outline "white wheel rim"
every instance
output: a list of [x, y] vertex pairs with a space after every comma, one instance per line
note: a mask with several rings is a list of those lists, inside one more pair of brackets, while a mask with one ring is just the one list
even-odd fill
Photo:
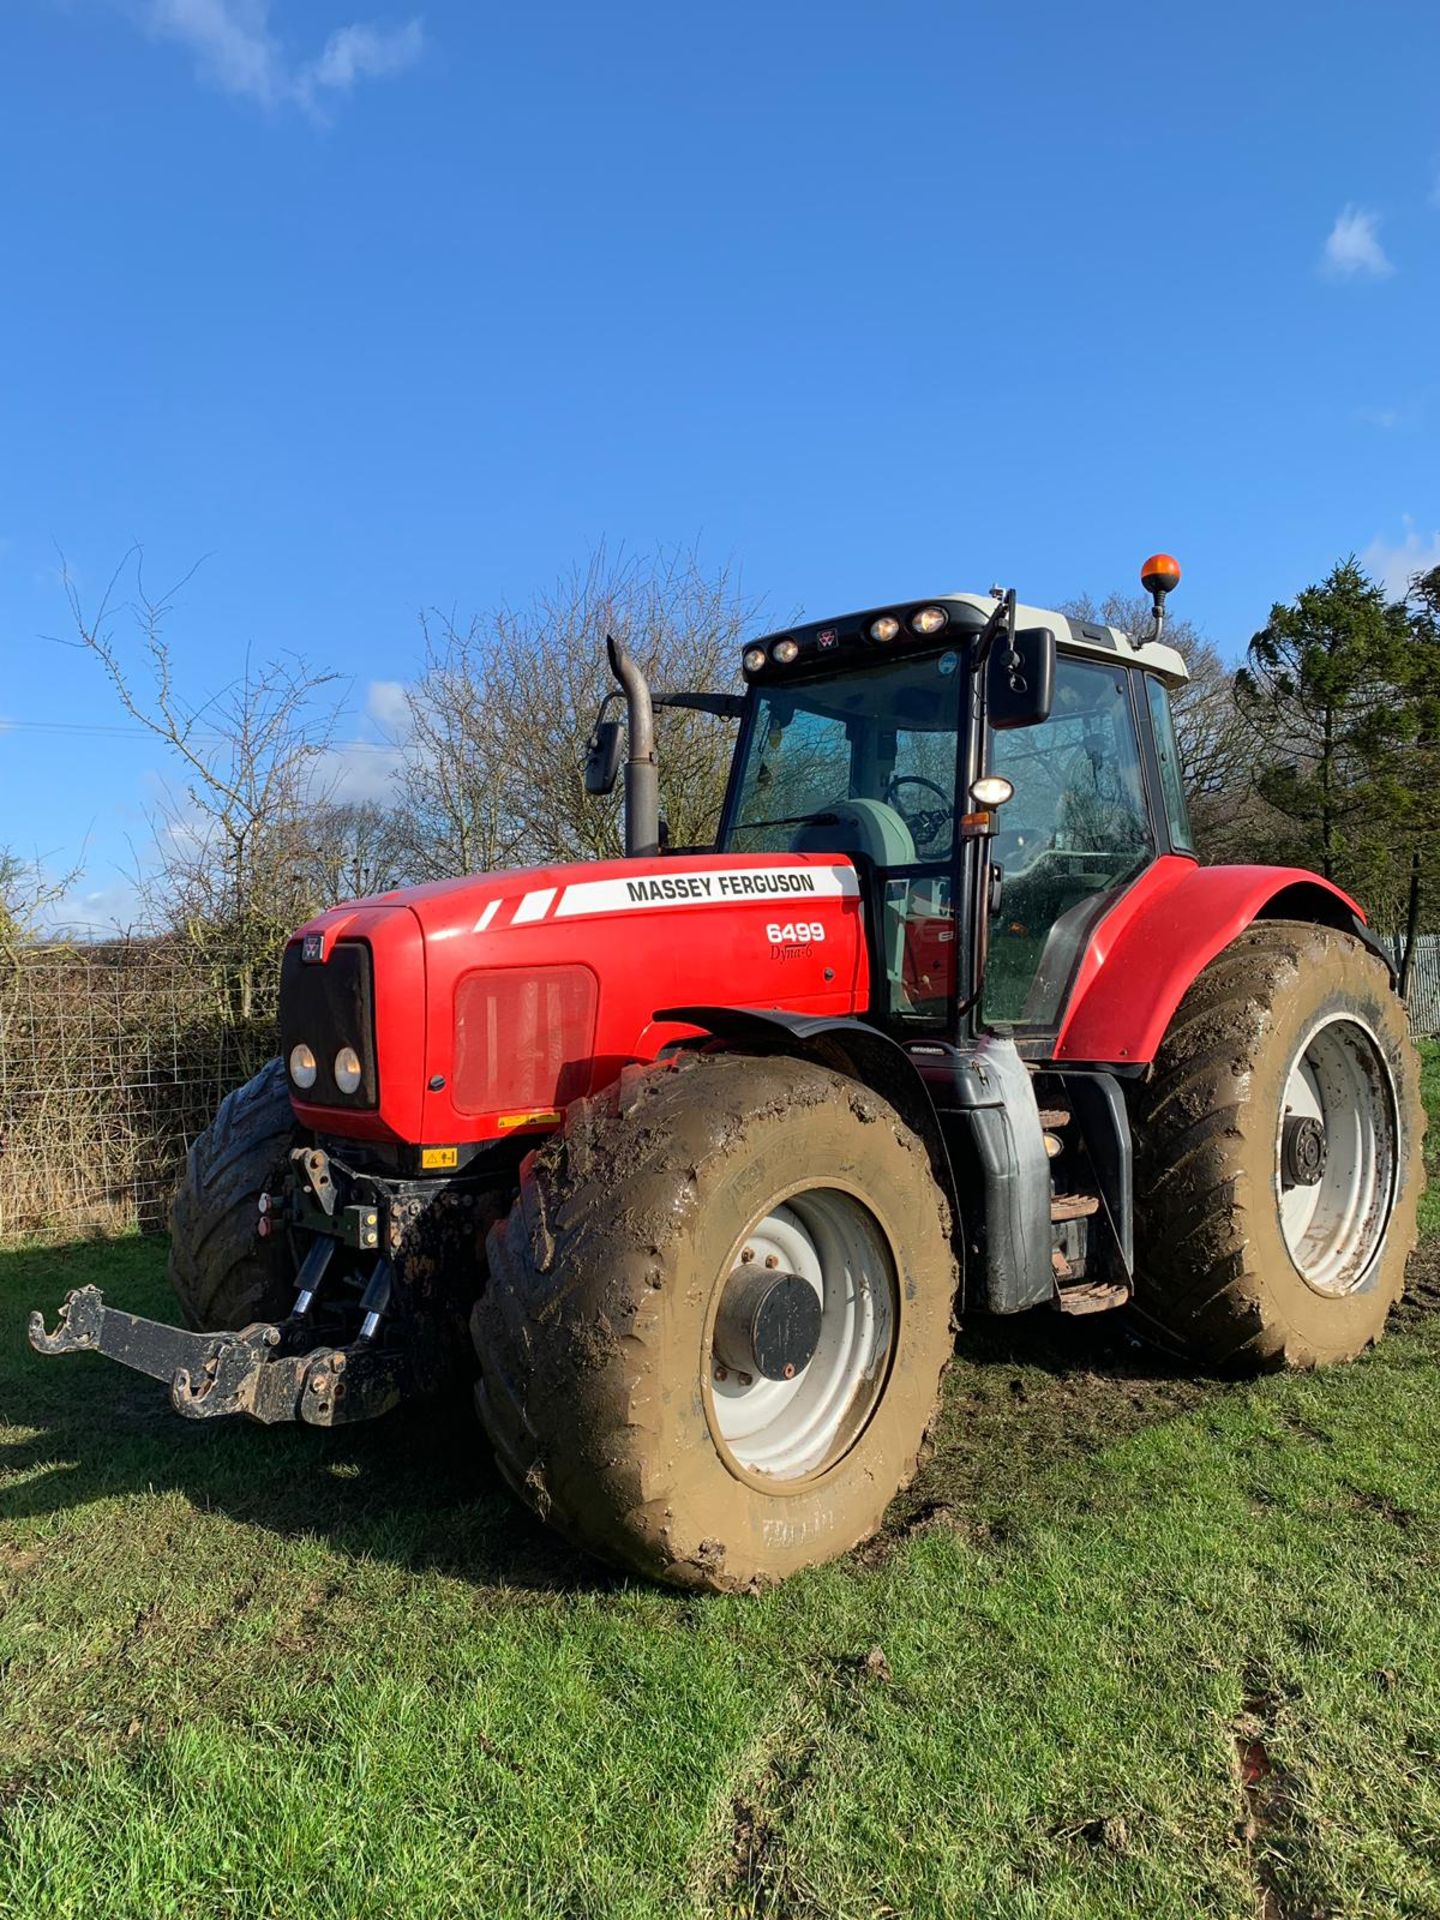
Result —
[[[1276, 1138], [1276, 1192], [1282, 1232], [1292, 1260], [1306, 1283], [1319, 1293], [1339, 1298], [1363, 1288], [1383, 1241], [1393, 1204], [1397, 1161], [1397, 1109], [1391, 1072], [1373, 1031], [1353, 1015], [1338, 1015], [1317, 1023], [1297, 1050], [1286, 1081]], [[1283, 1148], [1286, 1118], [1311, 1119], [1323, 1126], [1327, 1152], [1323, 1171], [1314, 1185], [1297, 1184], [1288, 1177]]]
[[816, 1188], [792, 1195], [761, 1218], [743, 1239], [739, 1255], [744, 1267], [756, 1262], [805, 1279], [821, 1300], [820, 1334], [812, 1359], [793, 1380], [773, 1380], [727, 1368], [712, 1349], [706, 1356], [707, 1380], [717, 1438], [723, 1452], [744, 1472], [789, 1482], [811, 1476], [831, 1465], [859, 1434], [883, 1391], [897, 1318], [898, 1296], [894, 1262], [885, 1236], [869, 1211], [854, 1197], [835, 1188]]

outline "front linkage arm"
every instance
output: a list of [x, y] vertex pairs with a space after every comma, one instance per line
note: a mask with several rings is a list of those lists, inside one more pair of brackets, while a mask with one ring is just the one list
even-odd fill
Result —
[[323, 1346], [291, 1351], [304, 1330], [300, 1325], [256, 1323], [237, 1332], [194, 1333], [106, 1307], [100, 1289], [87, 1285], [68, 1294], [56, 1332], [47, 1334], [41, 1313], [31, 1313], [29, 1343], [40, 1353], [96, 1352], [170, 1385], [170, 1400], [177, 1413], [196, 1420], [243, 1414], [267, 1425], [295, 1420], [327, 1428], [378, 1416], [414, 1394], [408, 1355], [374, 1346], [363, 1340], [347, 1347]]

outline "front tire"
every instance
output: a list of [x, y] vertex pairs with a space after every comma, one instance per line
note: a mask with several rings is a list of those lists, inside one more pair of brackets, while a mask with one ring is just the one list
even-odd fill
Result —
[[1136, 1105], [1136, 1314], [1158, 1340], [1223, 1369], [1308, 1368], [1350, 1359], [1381, 1337], [1389, 1310], [1402, 1293], [1422, 1182], [1419, 1064], [1385, 966], [1355, 937], [1321, 925], [1270, 920], [1253, 924], [1203, 970], [1179, 1007]]
[[238, 1329], [254, 1322], [283, 1319], [294, 1302], [294, 1269], [284, 1239], [261, 1240], [257, 1234], [257, 1202], [270, 1177], [283, 1168], [289, 1150], [299, 1140], [282, 1060], [270, 1061], [253, 1079], [226, 1096], [210, 1126], [197, 1138], [188, 1153], [184, 1177], [172, 1203], [169, 1276], [188, 1326], [202, 1332]]
[[[682, 1588], [748, 1590], [844, 1552], [875, 1531], [891, 1498], [913, 1474], [951, 1350], [957, 1277], [946, 1204], [923, 1146], [879, 1096], [836, 1073], [790, 1057], [688, 1056], [656, 1068], [629, 1068], [606, 1093], [572, 1107], [562, 1133], [526, 1161], [516, 1207], [489, 1240], [490, 1279], [471, 1320], [481, 1370], [476, 1403], [505, 1478], [542, 1517], [599, 1557]], [[759, 1339], [736, 1355], [759, 1324], [739, 1312], [769, 1287], [778, 1351]], [[802, 1341], [787, 1362], [781, 1335]]]

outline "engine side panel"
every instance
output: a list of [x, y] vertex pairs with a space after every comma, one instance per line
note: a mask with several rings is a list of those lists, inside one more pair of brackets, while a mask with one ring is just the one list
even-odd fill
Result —
[[[387, 958], [375, 950], [380, 1099], [376, 1115], [294, 1103], [302, 1121], [330, 1134], [457, 1146], [545, 1128], [551, 1119], [520, 1120], [498, 1098], [493, 1113], [468, 1110], [457, 1102], [455, 1080], [464, 1045], [473, 1057], [477, 1036], [457, 1033], [456, 1007], [475, 1000], [462, 986], [476, 971], [587, 967], [595, 977], [595, 1031], [587, 1057], [566, 1074], [568, 1099], [606, 1085], [629, 1063], [654, 1059], [666, 1045], [700, 1031], [680, 1021], [655, 1021], [655, 1009], [703, 1001], [820, 1015], [852, 1014], [868, 1004], [869, 978], [859, 875], [840, 855], [787, 855], [679, 856], [526, 870], [410, 889], [321, 916], [295, 936], [373, 937], [398, 916], [418, 930], [418, 954], [406, 958], [401, 991], [387, 981]], [[517, 1036], [498, 1027], [490, 1043], [502, 1060]], [[380, 941], [398, 957], [398, 937]]]
[[1292, 896], [1286, 911], [1364, 929], [1364, 915], [1358, 904], [1331, 883], [1301, 869], [1257, 866], [1200, 867], [1187, 858], [1166, 855], [1150, 866], [1097, 926], [1081, 962], [1055, 1046], [1055, 1060], [1107, 1064], [1143, 1064], [1153, 1060], [1178, 1005], [1200, 970], [1282, 895]]

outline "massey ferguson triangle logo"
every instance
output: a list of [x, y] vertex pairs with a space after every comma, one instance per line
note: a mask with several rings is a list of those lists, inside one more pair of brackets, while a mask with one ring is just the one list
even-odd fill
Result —
[[325, 957], [323, 933], [316, 932], [304, 935], [302, 945], [302, 959], [304, 963], [323, 963]]

